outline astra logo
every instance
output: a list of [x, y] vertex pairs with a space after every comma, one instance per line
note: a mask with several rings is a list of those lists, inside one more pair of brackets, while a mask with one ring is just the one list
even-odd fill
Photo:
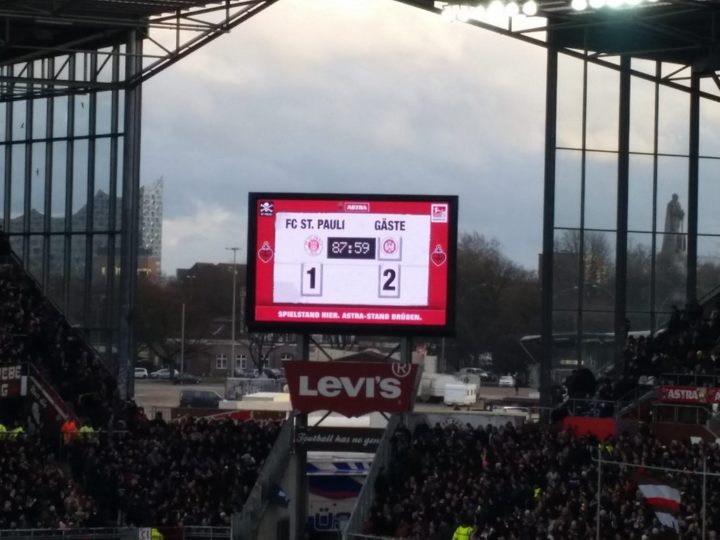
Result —
[[401, 382], [395, 378], [384, 378], [379, 376], [354, 378], [348, 377], [324, 376], [318, 379], [317, 383], [314, 387], [308, 376], [299, 376], [299, 395], [308, 397], [315, 396], [321, 396], [330, 398], [337, 397], [343, 394], [348, 397], [353, 398], [357, 397], [368, 398], [380, 397], [386, 399], [398, 399], [401, 394]]

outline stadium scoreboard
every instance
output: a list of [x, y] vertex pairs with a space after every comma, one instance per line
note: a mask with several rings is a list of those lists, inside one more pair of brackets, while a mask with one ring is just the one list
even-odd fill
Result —
[[371, 333], [380, 334], [415, 333], [452, 335], [454, 323], [454, 287], [457, 228], [457, 196], [354, 195], [251, 193], [249, 199], [247, 324], [250, 330]]

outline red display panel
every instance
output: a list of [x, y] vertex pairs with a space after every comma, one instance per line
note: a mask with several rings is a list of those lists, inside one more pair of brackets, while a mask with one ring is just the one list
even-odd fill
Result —
[[302, 194], [251, 193], [249, 198], [248, 279], [247, 325], [252, 330], [307, 332], [397, 334], [402, 333], [451, 335], [454, 330], [454, 293], [457, 227], [457, 196], [306, 195]]

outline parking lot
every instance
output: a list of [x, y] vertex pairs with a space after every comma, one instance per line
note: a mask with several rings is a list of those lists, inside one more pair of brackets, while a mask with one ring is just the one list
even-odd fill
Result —
[[[178, 407], [181, 389], [188, 388], [215, 391], [224, 396], [224, 383], [204, 383], [190, 386], [174, 385], [168, 381], [146, 380], [135, 380], [135, 400], [138, 405], [144, 407], [149, 413], [152, 408]], [[498, 387], [482, 387], [478, 399], [500, 399], [514, 396], [516, 391], [512, 388]], [[442, 405], [428, 404], [422, 404], [418, 403], [414, 409], [419, 412], [449, 410], [449, 408]], [[522, 397], [529, 397], [531, 389], [520, 387], [518, 395]]]

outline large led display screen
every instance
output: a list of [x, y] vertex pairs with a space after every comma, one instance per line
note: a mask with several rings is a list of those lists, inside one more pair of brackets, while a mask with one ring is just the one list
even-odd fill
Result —
[[405, 333], [451, 335], [454, 328], [454, 288], [458, 205], [456, 196], [347, 195], [267, 193], [251, 193], [249, 197], [248, 278], [247, 324], [250, 330], [314, 332], [394, 334]]

